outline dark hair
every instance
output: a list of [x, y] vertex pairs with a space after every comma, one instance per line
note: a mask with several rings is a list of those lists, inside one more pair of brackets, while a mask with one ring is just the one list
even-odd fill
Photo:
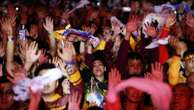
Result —
[[135, 60], [133, 59], [141, 60], [143, 63], [143, 58], [139, 53], [135, 52], [129, 52], [128, 55], [128, 60]]
[[185, 52], [183, 56], [184, 60], [187, 56], [191, 55], [194, 55], [194, 51], [189, 50]]
[[94, 106], [87, 109], [88, 110], [102, 110], [104, 109], [96, 106]]
[[97, 51], [93, 53], [93, 62], [97, 60], [100, 60], [103, 64], [106, 68], [107, 67], [106, 58], [106, 57], [103, 51], [99, 50], [97, 50]]
[[38, 66], [35, 71], [35, 76], [37, 76], [41, 70], [47, 69], [51, 69], [57, 67], [53, 64], [47, 63], [43, 63], [43, 64]]

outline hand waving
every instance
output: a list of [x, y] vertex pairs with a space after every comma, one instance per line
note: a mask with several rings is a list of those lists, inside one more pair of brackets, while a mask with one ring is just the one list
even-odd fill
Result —
[[127, 32], [130, 33], [136, 30], [137, 30], [139, 23], [139, 17], [137, 16], [131, 16], [129, 19], [128, 23], [127, 24]]
[[10, 18], [6, 17], [8, 18], [3, 18], [0, 22], [2, 29], [3, 32], [9, 37], [13, 35], [13, 29], [16, 23], [15, 19], [16, 21], [16, 17], [15, 16], [13, 17], [8, 17]]
[[29, 44], [26, 51], [26, 62], [29, 63], [35, 63], [39, 58], [41, 54], [41, 53], [40, 49], [38, 52], [38, 44], [35, 42], [33, 42]]
[[158, 62], [153, 63], [155, 64], [151, 64], [151, 73], [147, 72], [149, 73], [146, 73], [145, 77], [151, 80], [162, 81], [163, 81], [163, 66]]
[[153, 27], [155, 26], [148, 23], [149, 24], [145, 25], [146, 29], [144, 30], [147, 34], [148, 36], [153, 37], [153, 38], [157, 36], [157, 31], [156, 27]]
[[80, 94], [77, 92], [73, 92], [69, 97], [69, 100], [68, 104], [69, 102], [68, 109], [69, 110], [80, 110], [80, 106], [81, 98], [82, 97], [81, 94]]
[[[8, 69], [8, 72], [7, 79], [14, 84], [16, 84], [20, 81], [24, 79], [26, 76], [26, 70], [22, 67], [17, 67], [17, 69], [12, 70], [14, 71], [9, 71]], [[13, 73], [13, 77], [12, 75]], [[15, 66], [15, 68], [16, 68], [16, 67]], [[11, 73], [12, 73], [12, 74], [11, 75]]]
[[57, 51], [58, 55], [62, 60], [66, 62], [70, 62], [73, 61], [76, 54], [73, 44], [70, 42], [66, 41], [65, 43], [64, 41], [64, 47], [60, 50], [59, 48]]
[[113, 70], [112, 68], [110, 72], [109, 72], [108, 87], [108, 92], [106, 96], [106, 98], [109, 102], [113, 102], [116, 101], [117, 93], [117, 91], [115, 91], [114, 87], [116, 87], [116, 85], [120, 83], [121, 79], [121, 76], [119, 72], [115, 67]]
[[46, 17], [45, 20], [45, 24], [44, 22], [43, 26], [47, 31], [50, 35], [54, 30], [53, 19], [50, 17]]

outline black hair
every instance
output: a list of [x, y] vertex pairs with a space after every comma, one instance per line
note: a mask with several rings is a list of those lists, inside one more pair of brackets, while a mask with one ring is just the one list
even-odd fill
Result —
[[54, 64], [48, 63], [43, 63], [43, 64], [38, 66], [35, 71], [35, 76], [37, 76], [41, 70], [48, 69], [52, 69], [56, 67]]
[[96, 106], [94, 106], [87, 109], [88, 110], [102, 110], [104, 109]]
[[[107, 63], [106, 60], [107, 59], [103, 51], [99, 50], [97, 50], [97, 51], [93, 53], [93, 59], [92, 60], [93, 62], [97, 60], [101, 61], [104, 66], [106, 69], [104, 73], [105, 80], [106, 79], [108, 79], [108, 74], [109, 68]], [[93, 68], [93, 65], [92, 66]]]
[[107, 64], [105, 60], [106, 60], [106, 57], [103, 51], [99, 50], [97, 50], [97, 51], [93, 53], [93, 62], [96, 60], [100, 60], [106, 68]]
[[143, 58], [139, 53], [135, 52], [129, 52], [128, 55], [128, 60], [132, 60], [137, 59], [142, 61], [143, 63]]
[[194, 51], [190, 50], [189, 50], [185, 52], [183, 56], [184, 60], [187, 56], [191, 55], [194, 55]]

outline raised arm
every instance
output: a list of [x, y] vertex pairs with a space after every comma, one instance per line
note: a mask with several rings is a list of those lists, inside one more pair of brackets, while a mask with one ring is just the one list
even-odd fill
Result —
[[50, 52], [52, 56], [55, 56], [56, 50], [56, 42], [53, 34], [54, 28], [53, 19], [49, 17], [46, 17], [45, 19], [46, 21], [43, 25], [44, 27], [47, 31], [49, 35], [50, 45], [49, 44], [50, 48]]
[[13, 68], [13, 64], [14, 48], [13, 33], [13, 29], [15, 25], [15, 19], [17, 18], [13, 17], [9, 17], [11, 18], [5, 18], [2, 20], [1, 21], [1, 25], [3, 33], [7, 36], [7, 41], [6, 56], [6, 60], [7, 68], [8, 70], [12, 70]]

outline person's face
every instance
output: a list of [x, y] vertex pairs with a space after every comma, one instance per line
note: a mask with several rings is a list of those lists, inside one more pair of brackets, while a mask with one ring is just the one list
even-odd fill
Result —
[[112, 36], [111, 35], [111, 31], [110, 28], [106, 27], [105, 29], [104, 27], [103, 34], [103, 35], [106, 41], [107, 41], [108, 37]]
[[[50, 82], [49, 84], [45, 85], [43, 90], [42, 93], [45, 94], [50, 94], [54, 92], [57, 87], [57, 81], [53, 81], [55, 82]], [[45, 74], [48, 70], [41, 70], [39, 74], [41, 75]]]
[[194, 58], [190, 59], [185, 61], [185, 67], [186, 71], [188, 71], [190, 73], [194, 73]]
[[189, 110], [189, 109], [191, 102], [191, 96], [190, 96], [186, 93], [184, 89], [186, 88], [179, 88], [181, 87], [177, 88], [174, 90], [172, 104], [172, 110]]
[[151, 11], [152, 7], [151, 3], [145, 2], [145, 0], [142, 4], [142, 7], [144, 11]]
[[105, 68], [103, 64], [100, 60], [95, 60], [93, 63], [93, 73], [96, 77], [100, 77], [104, 75]]
[[128, 73], [131, 75], [140, 75], [143, 70], [143, 66], [141, 60], [137, 59], [133, 59], [131, 60], [132, 59], [128, 60]]
[[126, 89], [127, 100], [131, 102], [135, 102], [133, 103], [140, 102], [142, 100], [143, 96], [143, 92], [139, 90], [132, 87], [130, 87]]
[[9, 110], [10, 109], [14, 102], [13, 96], [14, 96], [12, 92], [12, 85], [9, 83], [3, 83], [1, 84], [0, 82], [0, 110]]
[[132, 2], [131, 5], [131, 10], [134, 11], [138, 11], [140, 9], [140, 5], [139, 2]]
[[30, 30], [30, 36], [36, 39], [37, 38], [38, 30], [38, 26], [36, 25], [31, 25]]

